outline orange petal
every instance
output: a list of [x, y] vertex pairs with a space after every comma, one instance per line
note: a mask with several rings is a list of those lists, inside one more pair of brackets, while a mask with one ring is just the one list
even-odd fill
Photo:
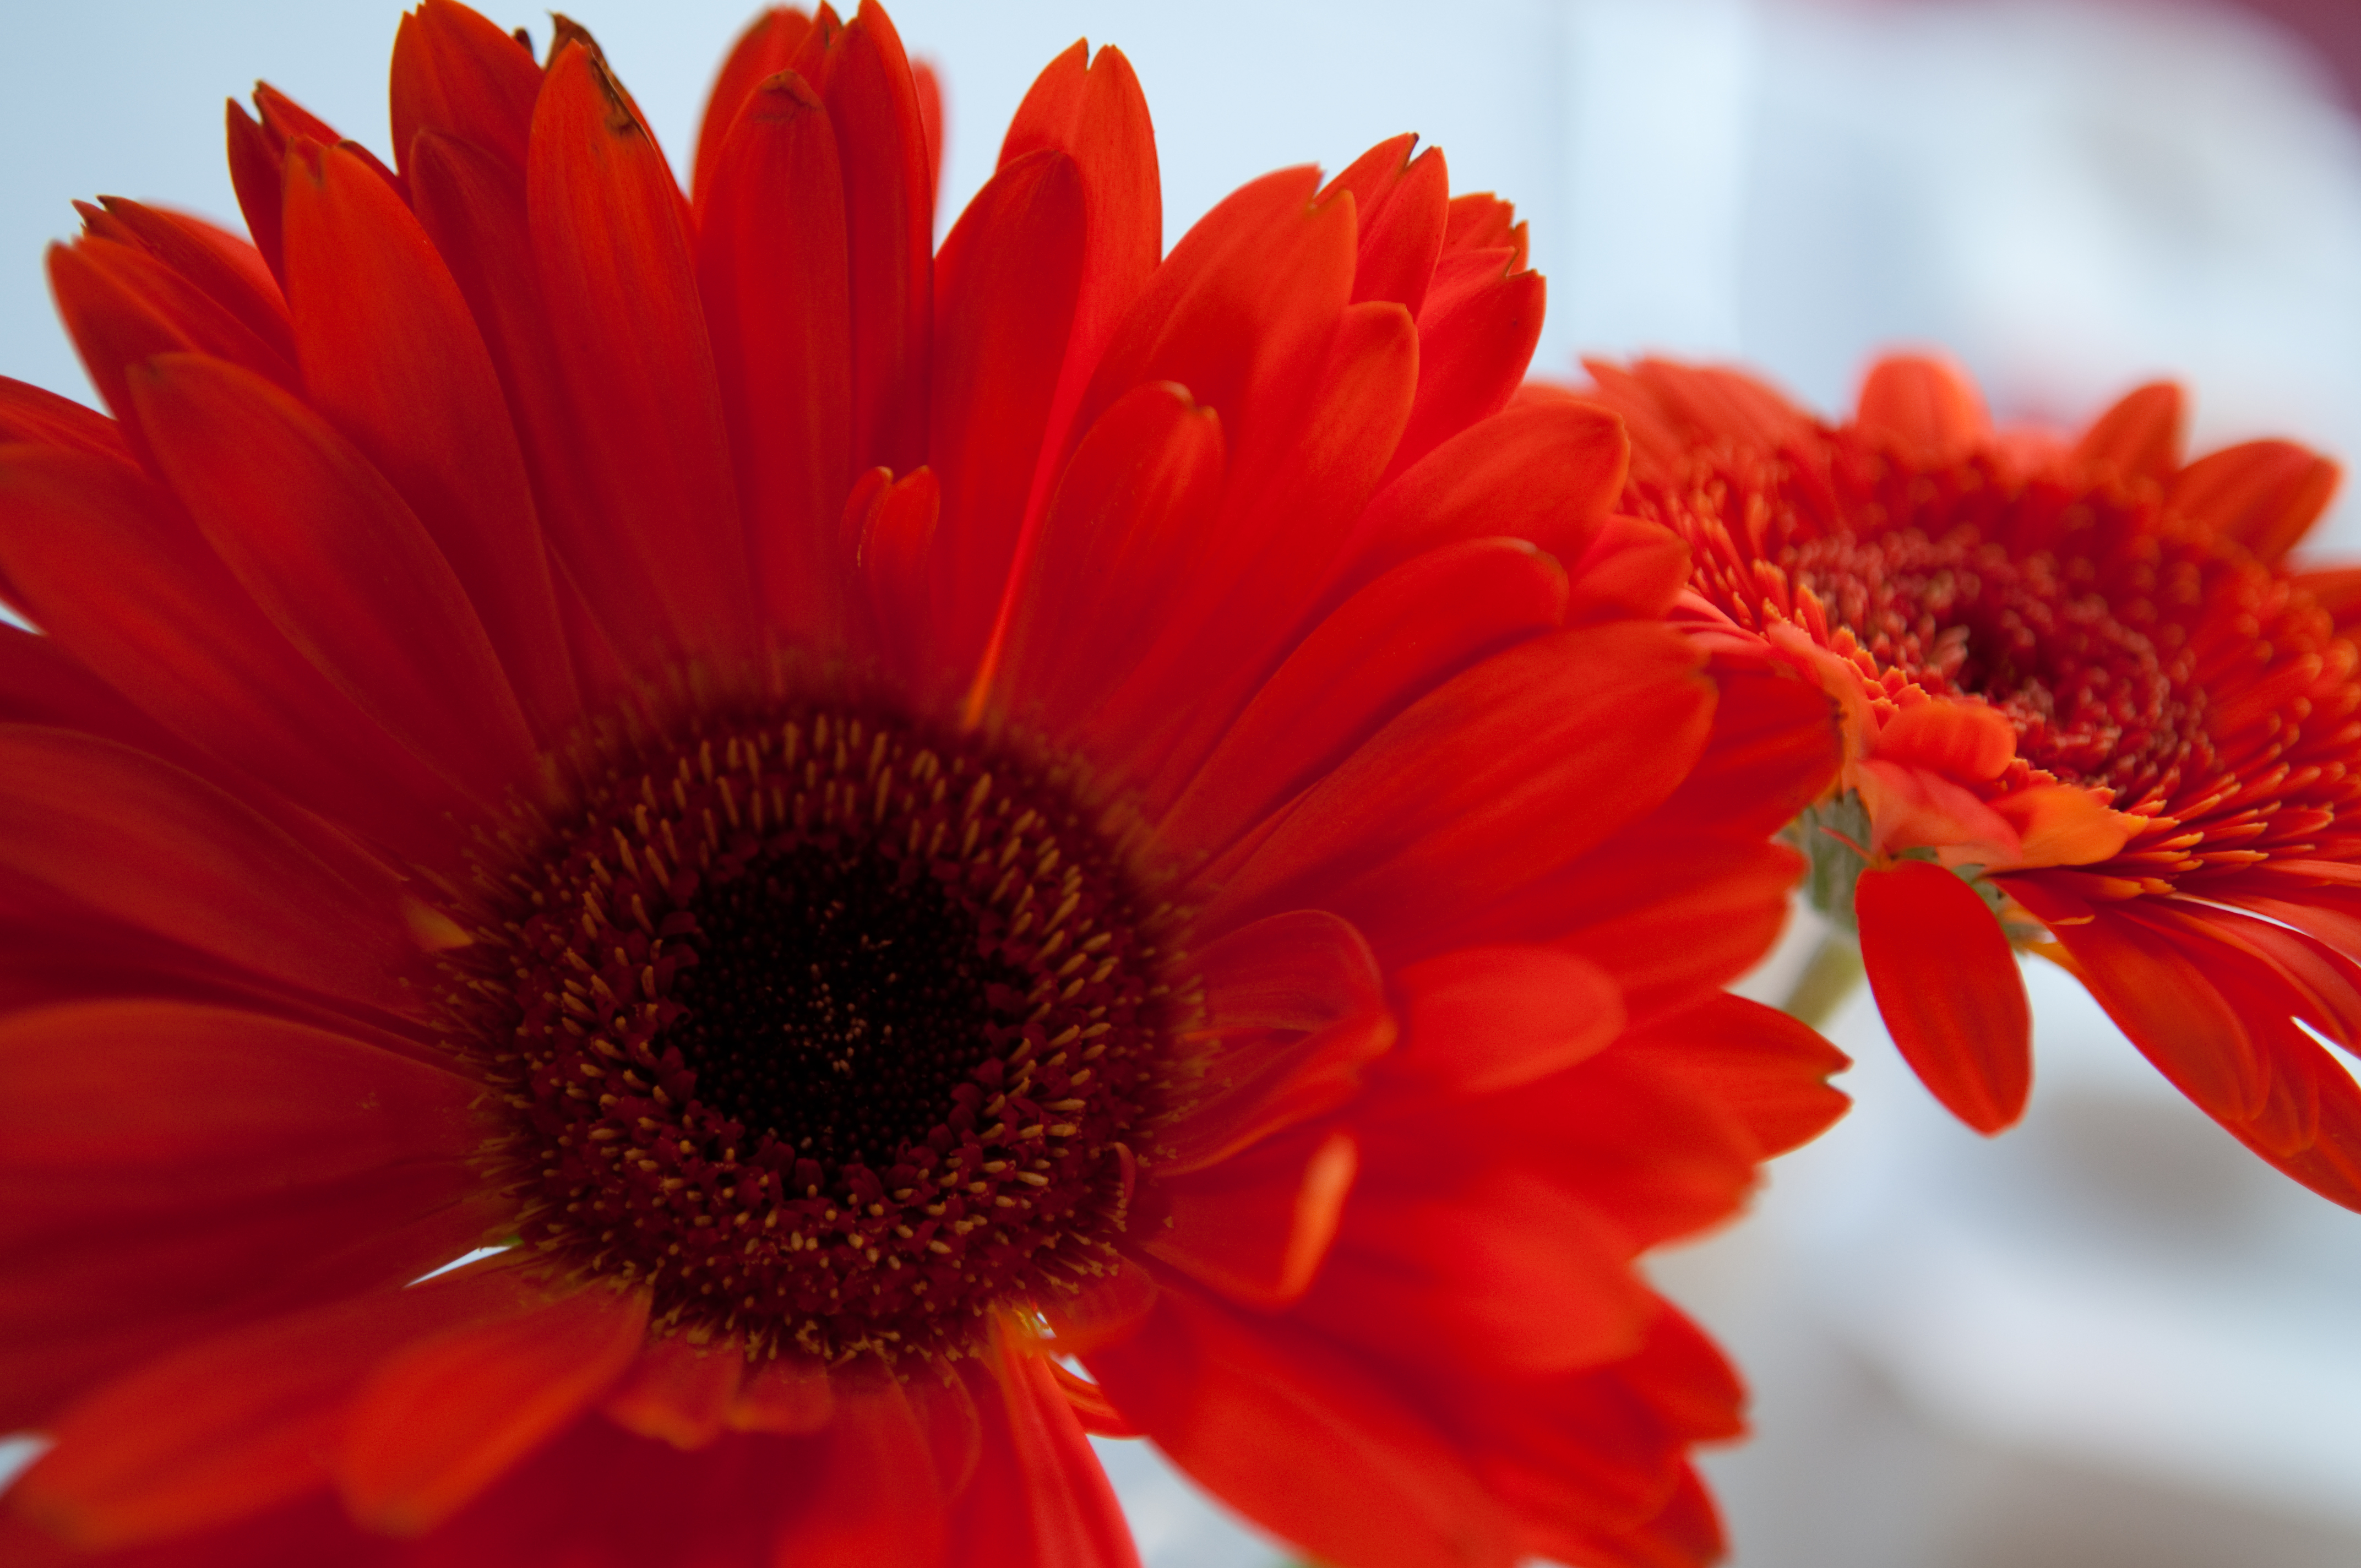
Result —
[[2167, 480], [2180, 465], [2185, 415], [2183, 393], [2176, 384], [2157, 381], [2134, 389], [2099, 416], [2078, 442], [2072, 456], [2079, 462], [2116, 471], [2125, 477]]
[[644, 1292], [615, 1293], [595, 1287], [482, 1326], [458, 1330], [415, 1346], [379, 1367], [357, 1396], [330, 1464], [346, 1505], [360, 1523], [385, 1533], [414, 1536], [434, 1527], [577, 1417], [629, 1367], [644, 1338], [648, 1300]]
[[1565, 402], [1521, 406], [1458, 433], [1385, 487], [1371, 499], [1340, 558], [1340, 580], [1332, 598], [1430, 549], [1460, 539], [1504, 536], [1525, 538], [1565, 561], [1578, 560], [1625, 483], [1629, 450], [1620, 419], [1595, 405]]
[[738, 1399], [748, 1360], [742, 1348], [733, 1340], [711, 1346], [693, 1344], [683, 1335], [675, 1332], [652, 1340], [620, 1385], [608, 1395], [602, 1408], [607, 1416], [627, 1430], [686, 1451], [705, 1447], [720, 1435]]
[[1854, 893], [1863, 962], [1875, 999], [1897, 1047], [1932, 1093], [1966, 1124], [1989, 1136], [2014, 1124], [2023, 1113], [2031, 1083], [2029, 1005], [2009, 942], [1990, 908], [1963, 879], [1928, 861], [1904, 861], [1887, 870], [1864, 870]]
[[2222, 449], [2192, 462], [2174, 477], [2167, 495], [2169, 506], [2242, 544], [2266, 564], [2278, 564], [2319, 519], [2336, 492], [2341, 477], [2337, 465], [2293, 443], [2268, 440], [2251, 442]]
[[1848, 1097], [1826, 1080], [1850, 1065], [1848, 1058], [1810, 1027], [1775, 1009], [1726, 993], [1627, 1036], [1616, 1045], [1619, 1054], [1639, 1057], [1679, 1076], [1699, 1093], [1730, 1110], [1754, 1136], [1763, 1159], [1791, 1150], [1827, 1129], [1850, 1105]]
[[1902, 443], [1914, 460], [1929, 466], [1955, 461], [1991, 430], [1990, 419], [1974, 382], [1955, 361], [1933, 356], [1898, 355], [1881, 359], [1869, 372], [1858, 399], [1856, 423], [1866, 430], [1879, 431]]
[[2015, 727], [2003, 713], [1980, 702], [1960, 702], [1938, 698], [1905, 707], [1885, 722], [1878, 734], [1873, 755], [1881, 761], [1929, 770], [1963, 783], [1981, 783], [1997, 777], [2015, 755]]
[[1522, 541], [1492, 538], [1443, 547], [1407, 563], [1356, 594], [1303, 639], [1234, 722], [1159, 829], [1170, 844], [1218, 850], [1327, 772], [1402, 708], [1480, 658], [1558, 625], [1568, 590], [1563, 567]]
[[2013, 824], [1968, 789], [1938, 773], [1874, 757], [1857, 762], [1847, 772], [1848, 782], [1859, 792], [1872, 825], [1871, 843], [1862, 847], [1881, 855], [1906, 849], [1930, 848], [1941, 851], [1946, 863], [2015, 865], [2022, 851], [2022, 842]]
[[379, 1295], [205, 1340], [118, 1379], [68, 1410], [52, 1431], [58, 1444], [25, 1476], [11, 1501], [86, 1551], [201, 1531], [328, 1485], [321, 1454], [333, 1444], [345, 1401], [375, 1365], [404, 1346], [489, 1313], [513, 1310], [513, 1285], [491, 1274]]
[[1545, 948], [1467, 948], [1407, 967], [1393, 978], [1403, 1000], [1404, 1044], [1392, 1064], [1416, 1080], [1449, 1094], [1481, 1094], [1509, 1089], [1567, 1068], [1603, 1048], [1620, 1033], [1625, 1022], [1621, 997], [1613, 976], [1586, 959]]
[[1202, 1169], [1160, 1182], [1170, 1204], [1169, 1223], [1148, 1235], [1142, 1249], [1235, 1300], [1266, 1309], [1283, 1307], [1302, 1296], [1329, 1249], [1357, 1167], [1357, 1146], [1346, 1132], [1312, 1128], [1275, 1138]]
[[800, 1435], [823, 1429], [834, 1416], [835, 1399], [827, 1368], [816, 1360], [789, 1354], [771, 1360], [745, 1374], [723, 1420], [731, 1431]]
[[1086, 1358], [1087, 1366], [1117, 1408], [1141, 1426], [1176, 1463], [1231, 1506], [1323, 1558], [1421, 1568], [1506, 1568], [1513, 1561], [1504, 1508], [1477, 1478], [1459, 1447], [1366, 1363], [1283, 1318], [1240, 1311], [1169, 1289], [1140, 1333]]
[[1995, 799], [1991, 806], [2020, 835], [2020, 849], [2009, 867], [2092, 864], [2114, 857], [2141, 830], [2142, 820], [2111, 809], [2100, 791], [2056, 784], [2017, 791]]
[[1356, 195], [1358, 240], [1353, 301], [1390, 300], [1403, 304], [1415, 317], [1422, 306], [1443, 249], [1448, 220], [1448, 170], [1441, 148], [1431, 147], [1412, 156], [1417, 137], [1406, 134], [1378, 144], [1334, 178], [1320, 194], [1323, 201], [1341, 189]]

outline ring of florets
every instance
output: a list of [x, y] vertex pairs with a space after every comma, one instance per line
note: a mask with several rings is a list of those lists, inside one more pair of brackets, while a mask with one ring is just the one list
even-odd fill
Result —
[[499, 1093], [506, 1115], [489, 1158], [521, 1206], [517, 1237], [566, 1272], [649, 1291], [656, 1327], [743, 1345], [749, 1355], [961, 1354], [994, 1306], [1053, 1299], [1113, 1267], [1151, 1131], [1169, 1095], [1176, 1003], [1166, 979], [1175, 912], [1147, 902], [1113, 835], [1059, 771], [864, 705], [802, 702], [609, 739], [573, 758], [574, 797], [564, 810], [523, 811], [482, 841], [462, 924], [476, 940], [446, 956], [445, 1030]]

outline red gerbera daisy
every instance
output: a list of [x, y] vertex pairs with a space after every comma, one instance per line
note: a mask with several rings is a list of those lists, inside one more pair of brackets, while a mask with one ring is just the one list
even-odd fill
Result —
[[2008, 938], [2064, 963], [2171, 1081], [2260, 1155], [2326, 1197], [2361, 1208], [2361, 1091], [2314, 1035], [2351, 1048], [2361, 1037], [2361, 696], [2355, 644], [2337, 624], [2356, 574], [2304, 575], [2285, 560], [2334, 493], [2335, 466], [2287, 442], [2257, 441], [2183, 461], [2180, 389], [2163, 383], [2135, 390], [2075, 439], [1992, 429], [1973, 385], [1941, 362], [1894, 357], [1872, 370], [1852, 422], [1831, 428], [1738, 373], [1661, 364], [1594, 367], [1599, 396], [1630, 422], [1635, 457], [1626, 505], [1678, 530], [1695, 550], [1689, 622], [1716, 646], [1744, 645], [1826, 689], [1845, 713], [1848, 760], [1830, 796], [1804, 819], [1822, 900], [1858, 923], [1861, 959], [1894, 1040], [1938, 1097], [1974, 1127], [1995, 1132], [2021, 1113], [2029, 1084], [2028, 1011]]
[[0, 1149], [0, 1424], [56, 1438], [14, 1499], [59, 1552], [146, 1563], [1118, 1564], [1132, 1552], [1083, 1432], [1143, 1432], [1246, 1514], [1342, 1563], [1694, 1563], [1716, 1544], [1685, 1450], [1734, 1429], [1735, 1387], [1713, 1350], [1631, 1271], [1640, 1249], [1730, 1213], [1760, 1160], [1827, 1123], [1834, 1054], [1797, 1025], [1716, 992], [1775, 930], [1795, 857], [1763, 840], [1836, 766], [1824, 706], [1789, 682], [1728, 703], [1664, 620], [1682, 557], [1661, 530], [1610, 521], [1624, 440], [1598, 411], [1512, 403], [1543, 305], [1507, 206], [1448, 193], [1441, 156], [1388, 142], [1327, 184], [1301, 168], [1246, 186], [1162, 258], [1151, 127], [1123, 57], [1070, 50], [1025, 100], [994, 177], [931, 256], [933, 112], [883, 12], [765, 15], [725, 65], [686, 199], [591, 39], [563, 22], [548, 64], [468, 10], [427, 0], [396, 44], [391, 170], [266, 87], [229, 130], [252, 246], [184, 216], [110, 200], [51, 264], [69, 326], [115, 419], [0, 382], [0, 583], [43, 635], [0, 636], [0, 1054], [11, 1118]]

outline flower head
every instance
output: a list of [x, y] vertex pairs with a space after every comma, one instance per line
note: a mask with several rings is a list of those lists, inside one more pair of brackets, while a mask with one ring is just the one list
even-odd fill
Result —
[[1339, 1563], [1695, 1562], [1715, 1546], [1686, 1447], [1734, 1429], [1735, 1387], [1712, 1349], [1632, 1273], [1638, 1251], [1730, 1213], [1762, 1158], [1826, 1124], [1833, 1054], [1798, 1025], [1718, 992], [1775, 930], [1795, 857], [1764, 840], [1836, 765], [1817, 699], [1759, 674], [1757, 701], [1729, 701], [1664, 620], [1682, 558], [1662, 530], [1609, 520], [1624, 442], [1598, 411], [1514, 400], [1543, 302], [1508, 207], [1449, 192], [1442, 157], [1390, 141], [1327, 182], [1299, 168], [1248, 184], [1163, 255], [1152, 132], [1126, 61], [1076, 46], [1038, 79], [983, 190], [931, 253], [935, 112], [884, 12], [765, 15], [724, 67], [686, 197], [592, 39], [563, 22], [547, 61], [450, 0], [425, 0], [397, 41], [390, 169], [267, 87], [229, 119], [232, 165], [253, 244], [179, 214], [109, 200], [51, 265], [65, 318], [114, 418], [0, 381], [0, 587], [41, 633], [0, 635], [0, 1045], [15, 1130], [0, 1150], [0, 1222], [11, 1238], [0, 1428], [52, 1433], [5, 1529], [143, 1563], [1124, 1563], [1131, 1548], [1084, 1431], [1146, 1433], [1236, 1508]]
[[1824, 688], [1843, 712], [1847, 761], [1829, 797], [1803, 821], [1838, 912], [1857, 916], [1863, 961], [1895, 1040], [1936, 1094], [1971, 1124], [1993, 1132], [2021, 1113], [2029, 1081], [2028, 1014], [2007, 937], [2065, 963], [2169, 1079], [2258, 1154], [2336, 1201], [2361, 1207], [2361, 1093], [2312, 1035], [2352, 1047], [2361, 1037], [2361, 689], [2355, 645], [2339, 621], [2354, 574], [2298, 572], [2286, 559], [2334, 493], [2334, 466], [2288, 442], [2258, 441], [2184, 460], [2180, 390], [2163, 383], [2135, 390], [2074, 439], [1992, 428], [1971, 383], [1939, 361], [1894, 357], [1872, 369], [1850, 422], [1824, 425], [1738, 373], [1658, 364], [1596, 367], [1599, 397], [1628, 419], [1635, 451], [1627, 505], [1681, 532], [1696, 554], [1686, 615], [1697, 634], [1733, 656], [1764, 658]]

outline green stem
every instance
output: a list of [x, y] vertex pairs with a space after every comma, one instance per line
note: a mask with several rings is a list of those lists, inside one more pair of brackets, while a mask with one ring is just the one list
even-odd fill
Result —
[[1782, 1005], [1784, 1012], [1817, 1029], [1822, 1029], [1860, 985], [1865, 974], [1857, 939], [1850, 933], [1831, 929], [1824, 936]]

